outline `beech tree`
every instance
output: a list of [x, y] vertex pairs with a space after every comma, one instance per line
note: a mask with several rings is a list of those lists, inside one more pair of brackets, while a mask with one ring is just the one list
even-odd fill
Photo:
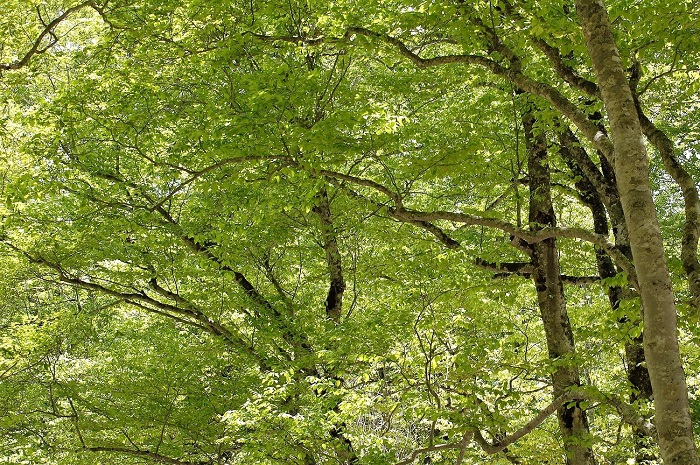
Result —
[[56, 1], [42, 4], [8, 1], [0, 44], [2, 195], [2, 335], [0, 339], [0, 455], [6, 463], [330, 464], [415, 463], [699, 463], [692, 421], [697, 418], [697, 317], [700, 306], [698, 135], [697, 13], [692, 4], [610, 2], [338, 2]]

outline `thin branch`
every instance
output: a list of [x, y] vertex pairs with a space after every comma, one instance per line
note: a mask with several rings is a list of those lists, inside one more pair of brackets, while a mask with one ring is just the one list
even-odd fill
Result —
[[413, 51], [402, 41], [390, 35], [376, 32], [363, 27], [349, 27], [343, 37], [331, 37], [319, 36], [312, 38], [307, 38], [296, 36], [269, 36], [247, 32], [263, 41], [284, 41], [296, 44], [313, 45], [320, 45], [325, 43], [346, 44], [353, 40], [355, 35], [359, 35], [379, 40], [395, 48], [400, 54], [408, 59], [417, 67], [422, 69], [452, 64], [469, 64], [479, 66], [507, 79], [521, 89], [546, 100], [575, 124], [586, 136], [609, 160], [613, 160], [614, 154], [612, 143], [608, 136], [591, 121], [586, 113], [582, 111], [554, 87], [532, 79], [524, 75], [516, 64], [518, 60], [511, 60], [511, 67], [508, 68], [484, 56], [467, 54], [456, 54], [424, 58]]
[[145, 450], [136, 450], [123, 447], [98, 446], [96, 447], [83, 447], [77, 451], [102, 452], [116, 453], [146, 458], [158, 463], [170, 465], [210, 465], [214, 463], [214, 460], [196, 461], [187, 461], [173, 458]]
[[286, 156], [244, 156], [224, 159], [198, 171], [192, 171], [183, 167], [168, 165], [172, 167], [193, 174], [191, 176], [181, 183], [176, 186], [172, 191], [150, 208], [151, 211], [155, 211], [166, 203], [176, 194], [196, 180], [210, 172], [227, 165], [241, 162], [252, 161], [265, 161], [289, 158]]
[[[428, 222], [415, 220], [417, 221], [404, 221], [407, 223], [422, 228], [433, 235], [442, 243], [447, 247], [451, 249], [457, 249], [461, 247], [461, 243], [449, 236], [444, 230], [433, 224]], [[330, 183], [342, 189], [353, 197], [369, 203], [377, 209], [370, 216], [379, 211], [386, 208], [386, 206], [365, 197], [353, 190], [348, 188], [346, 183], [340, 182], [336, 179], [328, 175], [327, 177]], [[392, 216], [392, 211], [388, 210], [387, 212]]]
[[[32, 263], [47, 267], [55, 272], [59, 281], [88, 290], [115, 297], [145, 310], [172, 318], [179, 322], [189, 324], [201, 328], [214, 335], [222, 338], [237, 347], [245, 348], [250, 354], [250, 349], [241, 338], [237, 337], [227, 328], [219, 322], [214, 320], [180, 297], [172, 294], [158, 286], [156, 281], [151, 279], [151, 286], [160, 294], [172, 299], [181, 304], [186, 303], [185, 307], [168, 304], [155, 299], [142, 290], [138, 292], [122, 292], [104, 286], [100, 284], [71, 276], [67, 274], [60, 264], [52, 262], [40, 256], [34, 256], [24, 251], [5, 240], [3, 243], [15, 251], [22, 254]], [[179, 317], [173, 316], [173, 314], [181, 316]]]
[[[54, 30], [57, 26], [69, 16], [87, 6], [92, 6], [92, 0], [88, 0], [65, 10], [64, 12], [49, 23], [45, 25], [43, 30], [36, 39], [30, 49], [22, 58], [11, 63], [0, 63], [0, 70], [17, 70], [27, 65], [34, 56], [44, 53], [52, 47], [57, 41]], [[52, 37], [49, 45], [42, 47], [41, 45], [47, 36]], [[43, 22], [40, 15], [40, 21]]]
[[394, 465], [409, 465], [413, 463], [419, 455], [431, 452], [456, 449], [464, 450], [471, 439], [473, 433], [470, 431], [465, 433], [461, 441], [454, 443], [442, 444], [418, 449], [414, 450], [408, 458], [398, 462]]

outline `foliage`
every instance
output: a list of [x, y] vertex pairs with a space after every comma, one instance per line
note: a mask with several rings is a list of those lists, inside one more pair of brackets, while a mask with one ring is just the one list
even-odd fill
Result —
[[[581, 234], [557, 238], [563, 276], [588, 279], [584, 288], [567, 283], [565, 291], [577, 352], [551, 359], [530, 271], [506, 267], [531, 260], [513, 238], [543, 225], [529, 224], [527, 150], [521, 114], [536, 107], [535, 132], [547, 137], [556, 225], [590, 233], [594, 226], [574, 173], [559, 150], [558, 134], [575, 124], [551, 99], [552, 89], [592, 122], [604, 111], [602, 101], [567, 83], [557, 71], [560, 62], [589, 81], [595, 81], [573, 7], [566, 2], [324, 2], [118, 1], [105, 2], [9, 2], [0, 23], [0, 97], [3, 109], [0, 121], [2, 275], [0, 279], [0, 456], [4, 463], [330, 464], [337, 463], [385, 464], [421, 458], [426, 463], [563, 463], [566, 449], [554, 415], [498, 454], [479, 446], [476, 431], [492, 446], [521, 428], [551, 403], [552, 372], [574, 366], [590, 391], [581, 403], [590, 417], [590, 443], [602, 464], [635, 460], [635, 429], [610, 399], [633, 400], [632, 411], [645, 420], [654, 414], [648, 399], [638, 398], [626, 375], [625, 345], [641, 335], [638, 300], [631, 296], [613, 311], [606, 295], [610, 288], [631, 286], [628, 272], [600, 279], [595, 246]], [[637, 86], [642, 108], [675, 144], [677, 156], [691, 176], [698, 174], [697, 13], [689, 5], [655, 1], [641, 5], [611, 1], [609, 8], [626, 68], [639, 65], [643, 72]], [[687, 371], [693, 418], [698, 419], [697, 314], [681, 256], [685, 200], [650, 143], [653, 187], [680, 306], [680, 342]], [[578, 128], [579, 143], [599, 165], [605, 157]], [[419, 58], [469, 56], [460, 62], [424, 67]], [[18, 64], [43, 31], [49, 31], [27, 63]], [[341, 318], [332, 317], [331, 299], [340, 299]], [[47, 24], [73, 8], [55, 27]]]

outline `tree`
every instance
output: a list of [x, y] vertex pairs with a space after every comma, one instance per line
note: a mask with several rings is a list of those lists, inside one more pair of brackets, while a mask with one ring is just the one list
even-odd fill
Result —
[[[657, 432], [661, 456], [669, 463], [698, 462], [677, 336], [674, 290], [689, 299], [679, 310], [697, 309], [698, 195], [687, 164], [678, 163], [698, 141], [680, 136], [698, 127], [691, 94], [673, 89], [681, 71], [697, 86], [697, 71], [682, 67], [695, 56], [693, 12], [661, 10], [678, 16], [678, 32], [657, 42], [664, 21], [650, 11], [612, 4], [614, 31], [602, 6], [582, 0], [574, 4], [352, 3], [85, 2], [30, 9], [15, 3], [2, 24], [27, 23], [27, 36], [6, 35], [0, 65], [5, 106], [3, 142], [5, 207], [0, 235], [5, 251], [2, 374], [4, 448], [7, 460], [61, 463], [94, 463], [94, 455], [121, 463], [413, 463], [419, 458], [436, 463], [495, 461], [589, 464], [597, 459], [654, 461]], [[655, 225], [654, 192], [639, 187], [666, 181], [661, 170], [648, 171], [643, 134], [681, 192], [667, 195], [682, 208], [659, 209], [666, 230]], [[658, 100], [689, 115], [682, 125], [671, 110], [654, 122], [647, 116]], [[696, 365], [698, 355], [684, 343], [686, 360]], [[681, 337], [697, 337], [691, 327], [681, 324]], [[644, 310], [644, 350], [637, 292]]]
[[[608, 114], [613, 137], [615, 170], [630, 237], [630, 243], [637, 273], [644, 314], [645, 328], [645, 351], [654, 394], [655, 416], [662, 456], [667, 463], [700, 463], [694, 439], [687, 397], [687, 389], [677, 343], [677, 330], [675, 300], [651, 192], [649, 188], [648, 160], [633, 95], [618, 52], [604, 5], [595, 2], [579, 1], [577, 7], [593, 66], [600, 83], [600, 92]], [[697, 241], [693, 257], [697, 262]], [[691, 189], [698, 195], [694, 184]]]

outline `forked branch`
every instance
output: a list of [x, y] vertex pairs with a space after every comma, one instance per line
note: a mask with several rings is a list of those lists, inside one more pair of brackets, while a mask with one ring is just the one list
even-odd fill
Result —
[[[85, 7], [93, 5], [93, 0], [88, 0], [65, 10], [62, 14], [57, 17], [50, 22], [44, 25], [44, 28], [35, 40], [30, 49], [26, 52], [22, 58], [9, 63], [0, 63], [0, 71], [17, 70], [27, 65], [33, 57], [46, 52], [58, 42], [55, 34], [55, 30], [59, 24], [72, 14], [77, 12]], [[48, 36], [51, 38], [48, 44], [42, 46]]]

